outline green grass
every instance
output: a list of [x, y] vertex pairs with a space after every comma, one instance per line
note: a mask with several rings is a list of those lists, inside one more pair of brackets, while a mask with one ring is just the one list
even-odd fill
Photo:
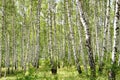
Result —
[[[62, 68], [61, 66], [60, 70], [59, 68], [56, 75], [52, 75], [51, 71], [50, 70], [50, 65], [49, 67], [47, 63], [47, 67], [46, 64], [42, 62], [40, 68], [38, 69], [36, 69], [32, 67], [28, 70], [25, 72], [19, 69], [13, 74], [9, 74], [8, 76], [8, 73], [6, 78], [3, 78], [5, 77], [0, 78], [0, 80], [6, 80], [4, 79], [9, 80], [89, 80], [89, 76], [86, 76], [84, 71], [82, 74], [78, 74], [78, 72], [76, 70], [75, 66], [67, 67]], [[100, 74], [96, 71], [97, 73], [96, 80], [107, 80], [108, 74], [107, 76], [108, 72], [107, 74], [107, 69], [104, 69], [103, 73], [101, 74]], [[116, 78], [117, 76], [117, 79], [115, 80], [120, 80], [120, 71], [118, 71], [117, 74]], [[90, 72], [87, 73], [90, 74]], [[83, 71], [83, 66], [82, 69]]]
[[[73, 67], [69, 67], [69, 68], [66, 67], [58, 69], [58, 71], [56, 75], [52, 75], [49, 69], [48, 70], [46, 69], [45, 71], [43, 67], [41, 67], [38, 69], [31, 68], [27, 71], [25, 73], [20, 71], [14, 73], [14, 76], [13, 74], [9, 75], [7, 75], [6, 80], [89, 80], [89, 76], [86, 76], [83, 72], [82, 74], [78, 74], [78, 73], [75, 68], [74, 65]], [[101, 76], [96, 79], [98, 80], [106, 80], [105, 77], [106, 76], [101, 75]], [[5, 78], [4, 77], [0, 79], [0, 80], [4, 80]]]

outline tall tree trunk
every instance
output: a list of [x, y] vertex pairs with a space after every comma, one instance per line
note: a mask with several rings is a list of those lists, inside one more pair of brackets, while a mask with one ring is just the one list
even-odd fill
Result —
[[30, 2], [31, 4], [31, 8], [30, 13], [31, 19], [30, 20], [32, 32], [32, 39], [31, 43], [32, 41], [31, 51], [32, 49], [31, 54], [31, 62], [34, 67], [35, 67], [35, 52], [36, 54], [35, 50], [36, 52], [35, 48], [36, 44], [35, 39], [35, 29], [33, 21], [33, 8], [34, 4], [33, 6], [33, 0], [29, 0], [32, 2]]
[[91, 80], [94, 80], [96, 76], [95, 62], [93, 57], [93, 53], [91, 43], [91, 38], [89, 30], [89, 27], [85, 18], [84, 14], [82, 10], [81, 3], [79, 0], [76, 0], [77, 5], [79, 10], [80, 18], [81, 21], [84, 28], [85, 33], [86, 37], [86, 45], [89, 59], [89, 63], [91, 71], [91, 78], [94, 78]]
[[[15, 58], [15, 44], [16, 46], [15, 39], [15, 19], [14, 21], [15, 18], [14, 7], [13, 7], [11, 11], [12, 11], [13, 15], [12, 13], [12, 30], [13, 28], [12, 35], [13, 35], [12, 40], [12, 44], [13, 42], [12, 47], [13, 45], [12, 50], [12, 73], [13, 71], [13, 66], [16, 70], [15, 63], [16, 59]], [[14, 0], [12, 0], [12, 5], [14, 6]]]
[[[2, 35], [0, 39], [0, 78], [2, 74], [2, 50], [4, 43], [4, 39], [5, 41], [4, 37], [5, 38], [4, 34], [5, 36], [5, 21], [6, 23], [5, 19], [5, 15], [6, 17], [5, 12], [5, 6], [6, 2], [5, 4], [6, 0], [2, 0], [2, 9], [3, 7], [2, 14], [2, 28], [1, 35]], [[2, 42], [3, 42], [3, 43], [2, 44]]]
[[112, 54], [112, 62], [111, 66], [112, 66], [111, 70], [110, 70], [108, 78], [110, 78], [107, 80], [116, 80], [116, 68], [117, 64], [116, 66], [117, 59], [118, 47], [119, 31], [119, 27], [120, 29], [118, 22], [120, 19], [120, 0], [116, 0], [116, 5], [115, 14], [114, 27], [114, 34], [113, 39], [114, 37], [113, 41], [113, 45]]
[[29, 69], [30, 65], [31, 53], [30, 49], [31, 51], [30, 39], [30, 27], [29, 25], [27, 32], [27, 52], [26, 50], [27, 54], [27, 58], [26, 61], [27, 65], [26, 65]]
[[36, 68], [39, 68], [39, 58], [40, 54], [39, 56], [40, 52], [40, 15], [41, 5], [41, 1], [43, 0], [38, 0], [37, 13], [37, 22], [36, 35], [36, 61], [35, 59], [36, 63], [35, 61], [36, 65]]
[[[107, 51], [110, 52], [111, 52], [112, 48], [112, 42], [111, 31], [110, 20], [111, 16], [110, 18], [110, 13], [111, 9], [110, 11], [111, 8], [110, 3], [111, 5], [111, 0], [108, 0], [107, 5], [107, 13], [108, 21], [106, 23], [108, 27], [107, 40], [107, 48], [108, 46]], [[108, 53], [107, 57], [108, 59], [108, 55], [109, 55]]]
[[75, 64], [77, 68], [79, 74], [82, 73], [80, 65], [78, 58], [76, 54], [76, 50], [74, 38], [73, 28], [72, 23], [71, 15], [70, 8], [68, 0], [66, 0], [67, 9], [68, 21], [70, 32], [70, 37], [72, 44], [71, 42], [72, 46], [72, 47], [74, 55]]
[[52, 42], [52, 2], [49, 0], [48, 2], [49, 16], [49, 52], [50, 56], [51, 70], [52, 74], [56, 74], [57, 72], [57, 67], [56, 69], [57, 66], [54, 60], [53, 50], [52, 47], [53, 49]]
[[[15, 16], [13, 13], [12, 17], [12, 21], [13, 33], [13, 62], [15, 70], [17, 69], [17, 61], [16, 48], [16, 40], [15, 27], [15, 22], [14, 18], [15, 20], [14, 16]], [[14, 6], [14, 1], [13, 4]]]
[[6, 45], [6, 55], [7, 53], [6, 58], [7, 70], [8, 75], [10, 72], [10, 54], [9, 50], [10, 52], [9, 47], [9, 32], [7, 36], [5, 37], [7, 37], [6, 40], [7, 38], [6, 42], [7, 40]]
[[[65, 48], [66, 40], [65, 42], [66, 30], [65, 32], [66, 26], [66, 7], [65, 0], [64, 0], [64, 4], [63, 2], [64, 6], [63, 4], [64, 9], [63, 13], [64, 11], [63, 18], [63, 25], [61, 26], [62, 28], [62, 34], [63, 32], [62, 39], [63, 37], [62, 41], [63, 45], [62, 43], [63, 46], [62, 49], [63, 53], [62, 51], [63, 56], [62, 54], [63, 58], [62, 56], [63, 62], [63, 67], [65, 63], [65, 52], [66, 46]], [[62, 16], [61, 18], [61, 23], [62, 21]]]
[[79, 36], [79, 47], [80, 45], [79, 49], [81, 54], [81, 56], [83, 63], [84, 69], [86, 73], [86, 76], [88, 74], [87, 63], [86, 62], [85, 55], [83, 54], [85, 54], [83, 50], [83, 45], [82, 36], [81, 31], [82, 33], [82, 26], [79, 18], [80, 18], [78, 11], [78, 6], [76, 6], [76, 13], [77, 25], [76, 23], [77, 27]]
[[[110, 14], [110, 0], [107, 0], [107, 5], [106, 14], [105, 23], [104, 30], [103, 43], [103, 48], [101, 58], [100, 69], [99, 67], [100, 71], [102, 71], [103, 61], [105, 57], [106, 56], [107, 56], [107, 55], [106, 51], [107, 53], [107, 37], [106, 39], [108, 30], [109, 23], [110, 21], [109, 22]], [[105, 54], [106, 52], [106, 55], [103, 55]]]
[[96, 0], [94, 4], [95, 6], [94, 18], [95, 24], [96, 37], [96, 52], [98, 55], [98, 62], [100, 65], [100, 55], [99, 44], [98, 31], [98, 19], [97, 14], [98, 14], [97, 10], [98, 12], [97, 7], [98, 9], [97, 5], [97, 1]]
[[26, 25], [25, 20], [26, 20], [25, 7], [25, 1], [23, 0], [23, 4], [22, 8], [23, 14], [23, 20], [21, 30], [22, 35], [21, 42], [21, 65], [23, 70], [26, 71], [25, 58], [25, 29]]
[[2, 0], [2, 4], [3, 10], [2, 12], [3, 16], [2, 14], [2, 19], [3, 23], [2, 21], [2, 26], [3, 30], [2, 28], [3, 34], [3, 41], [5, 56], [4, 54], [5, 58], [4, 57], [5, 70], [4, 77], [6, 77], [6, 72], [8, 67], [8, 63], [7, 60], [8, 62], [7, 56], [8, 58], [7, 50], [8, 52], [7, 47], [8, 49], [7, 40], [7, 33], [6, 29], [7, 31], [6, 20], [6, 0]]

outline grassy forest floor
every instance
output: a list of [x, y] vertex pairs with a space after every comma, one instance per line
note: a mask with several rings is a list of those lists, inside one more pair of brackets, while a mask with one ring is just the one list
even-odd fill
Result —
[[[6, 79], [5, 77], [0, 78], [0, 80], [89, 80], [89, 76], [86, 76], [84, 72], [82, 74], [78, 74], [78, 72], [76, 70], [75, 66], [67, 67], [62, 68], [62, 66], [59, 70], [58, 68], [58, 71], [56, 75], [52, 75], [50, 69], [48, 65], [46, 66], [47, 63], [42, 62], [40, 67], [37, 69], [31, 67], [30, 69], [25, 72], [19, 69], [15, 72], [12, 74], [7, 74], [7, 75]], [[98, 74], [98, 71], [97, 74], [97, 79], [95, 80], [107, 80], [108, 78], [107, 71], [104, 70], [102, 74]], [[118, 78], [115, 80], [120, 80], [120, 72], [118, 72], [116, 77]], [[83, 70], [83, 67], [82, 68]], [[88, 73], [89, 75], [89, 72]]]

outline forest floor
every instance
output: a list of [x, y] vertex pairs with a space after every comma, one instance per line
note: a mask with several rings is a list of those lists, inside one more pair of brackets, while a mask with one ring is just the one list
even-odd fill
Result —
[[[75, 68], [74, 66], [68, 67], [66, 67], [62, 68], [61, 66], [60, 70], [59, 68], [56, 75], [51, 74], [51, 72], [49, 66], [46, 66], [46, 64], [42, 63], [40, 67], [38, 69], [32, 68], [31, 68], [25, 72], [21, 70], [17, 70], [17, 71], [13, 73], [15, 74], [7, 74], [7, 77], [4, 77], [0, 78], [0, 80], [89, 80], [89, 76], [86, 76], [84, 72], [82, 74], [78, 74], [78, 73]], [[97, 79], [95, 80], [105, 80], [109, 79], [107, 78], [107, 74], [104, 70], [103, 73], [104, 74], [98, 74], [97, 72]], [[120, 73], [118, 73], [119, 75], [117, 75], [117, 79], [115, 80], [120, 80], [120, 74]], [[83, 67], [82, 68], [83, 70]], [[88, 73], [89, 75], [89, 72]]]

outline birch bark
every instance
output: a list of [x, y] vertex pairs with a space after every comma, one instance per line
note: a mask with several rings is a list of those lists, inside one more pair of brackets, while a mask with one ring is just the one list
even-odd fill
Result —
[[36, 65], [36, 68], [39, 68], [39, 58], [40, 54], [39, 56], [40, 52], [40, 15], [41, 5], [41, 1], [43, 0], [38, 0], [37, 13], [37, 26], [36, 30], [37, 28], [36, 33], [36, 61], [35, 59], [36, 63], [35, 61]]
[[79, 49], [81, 54], [81, 56], [83, 63], [84, 69], [86, 73], [86, 76], [88, 74], [87, 63], [86, 62], [85, 55], [83, 54], [85, 54], [83, 50], [83, 44], [81, 30], [82, 32], [82, 27], [81, 29], [82, 26], [79, 18], [80, 18], [78, 11], [78, 6], [76, 6], [76, 14], [77, 12], [76, 16], [77, 20], [77, 25], [76, 23], [77, 27], [79, 36], [79, 47], [80, 45]]
[[82, 24], [84, 28], [86, 39], [86, 45], [89, 59], [88, 57], [89, 61], [89, 63], [91, 71], [91, 78], [95, 78], [96, 76], [95, 62], [93, 57], [93, 53], [91, 43], [91, 38], [89, 30], [89, 27], [86, 20], [82, 9], [81, 2], [78, 0], [76, 0], [77, 5], [79, 10], [80, 18]]
[[112, 66], [111, 70], [110, 70], [108, 78], [110, 78], [107, 80], [116, 80], [116, 70], [115, 72], [116, 67], [115, 69], [117, 59], [118, 47], [119, 31], [120, 26], [119, 28], [119, 22], [118, 22], [120, 19], [120, 0], [116, 0], [116, 6], [115, 13], [114, 26], [114, 30], [113, 43], [112, 56], [112, 62], [111, 66]]
[[75, 64], [77, 68], [79, 74], [82, 73], [79, 61], [76, 54], [76, 50], [74, 38], [73, 28], [72, 23], [71, 15], [70, 8], [68, 0], [66, 0], [67, 10], [68, 21], [70, 32], [70, 37], [73, 51], [74, 55], [73, 53], [74, 56]]

